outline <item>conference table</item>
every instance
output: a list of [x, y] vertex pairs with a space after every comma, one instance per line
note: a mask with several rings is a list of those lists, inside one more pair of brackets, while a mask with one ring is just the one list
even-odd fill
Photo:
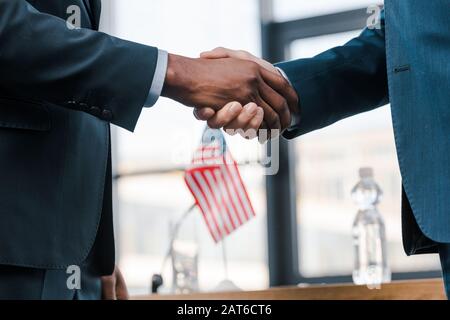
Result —
[[445, 300], [446, 298], [443, 283], [441, 279], [433, 279], [429, 280], [398, 281], [382, 285], [381, 289], [370, 289], [365, 286], [356, 286], [351, 284], [335, 285], [319, 285], [272, 288], [267, 290], [257, 291], [251, 291], [207, 293], [199, 293], [183, 295], [150, 295], [133, 297], [137, 300]]

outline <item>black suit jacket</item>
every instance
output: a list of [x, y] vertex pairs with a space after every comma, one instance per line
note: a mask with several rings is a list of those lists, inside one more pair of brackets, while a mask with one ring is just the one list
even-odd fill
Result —
[[[38, 268], [65, 268], [69, 265], [80, 265], [86, 260], [96, 242], [97, 253], [108, 255], [102, 270], [110, 272], [113, 262], [111, 191], [109, 123], [112, 123], [132, 131], [136, 125], [151, 84], [157, 61], [157, 49], [123, 40], [92, 30], [98, 27], [100, 12], [100, 0], [0, 0], [0, 155], [0, 254], [0, 264]], [[75, 4], [81, 8], [82, 30], [69, 30], [66, 25], [67, 7]]]

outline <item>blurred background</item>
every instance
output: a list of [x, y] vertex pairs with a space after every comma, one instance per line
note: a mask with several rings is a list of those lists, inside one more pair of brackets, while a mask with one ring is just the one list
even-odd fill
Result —
[[[401, 182], [394, 141], [389, 105], [368, 113], [357, 116], [291, 142], [283, 142], [281, 150], [282, 169], [277, 176], [265, 177], [263, 168], [256, 163], [262, 151], [256, 142], [227, 137], [230, 150], [237, 160], [245, 163], [240, 169], [258, 217], [227, 238], [228, 276], [236, 285], [245, 290], [262, 289], [272, 286], [306, 283], [350, 282], [353, 263], [351, 228], [357, 209], [350, 198], [350, 191], [358, 180], [358, 169], [364, 165], [374, 168], [376, 180], [385, 193], [379, 209], [387, 222], [388, 260], [395, 279], [412, 279], [438, 276], [438, 258], [434, 256], [405, 257], [401, 240]], [[273, 62], [313, 56], [329, 48], [343, 44], [360, 33], [370, 15], [366, 10], [371, 4], [382, 5], [382, 1], [368, 0], [196, 0], [192, 1], [170, 0], [104, 0], [102, 30], [119, 37], [155, 46], [173, 53], [196, 57], [203, 51], [220, 46], [246, 50]], [[193, 118], [191, 110], [162, 97], [153, 108], [144, 111], [134, 134], [114, 128], [115, 191], [116, 195], [115, 212], [118, 261], [133, 294], [148, 293], [152, 274], [161, 272], [162, 263], [169, 244], [171, 227], [194, 202], [183, 180], [183, 172], [200, 140], [204, 125]], [[198, 212], [194, 212], [187, 231], [199, 244], [199, 286], [202, 291], [213, 290], [225, 277], [221, 246], [213, 242]], [[163, 272], [166, 282], [171, 282], [171, 270], [167, 268]]]

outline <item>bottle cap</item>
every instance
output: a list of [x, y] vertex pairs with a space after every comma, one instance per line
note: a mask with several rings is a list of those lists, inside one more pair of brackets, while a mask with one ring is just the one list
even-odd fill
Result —
[[360, 178], [372, 178], [373, 176], [373, 169], [369, 167], [364, 167], [359, 169], [359, 174]]

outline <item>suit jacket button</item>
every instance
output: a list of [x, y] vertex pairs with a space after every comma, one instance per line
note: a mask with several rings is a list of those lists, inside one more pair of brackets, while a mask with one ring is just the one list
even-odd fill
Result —
[[109, 110], [103, 110], [102, 114], [102, 118], [107, 121], [111, 121], [113, 118], [113, 113]]
[[96, 116], [100, 116], [101, 112], [101, 109], [99, 107], [93, 106], [91, 107], [90, 107], [89, 111], [92, 115]]

